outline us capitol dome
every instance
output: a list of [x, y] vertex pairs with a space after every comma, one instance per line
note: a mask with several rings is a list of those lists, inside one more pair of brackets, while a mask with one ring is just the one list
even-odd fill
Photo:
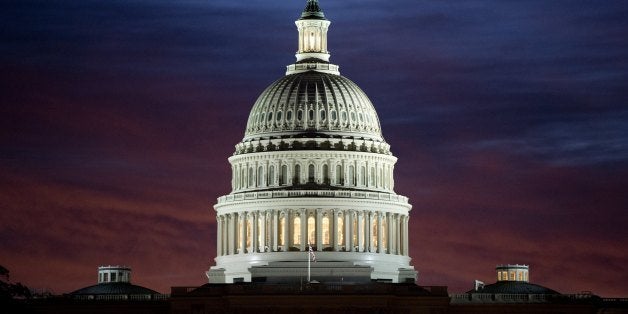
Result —
[[326, 19], [316, 0], [308, 0], [300, 18], [295, 22], [299, 33], [296, 63], [287, 66], [286, 74], [265, 89], [254, 104], [249, 116], [243, 140], [235, 146], [235, 154], [228, 159], [232, 170], [231, 193], [220, 197], [215, 205], [217, 225], [217, 255], [215, 263], [206, 274], [210, 283], [259, 282], [298, 282], [310, 277], [321, 282], [361, 283], [373, 281], [394, 282], [415, 282], [418, 274], [410, 264], [411, 259], [408, 255], [408, 226], [410, 206], [408, 198], [395, 193], [393, 173], [396, 161], [383, 137], [376, 110], [366, 94], [353, 82], [340, 74], [338, 66], [329, 62], [330, 54], [327, 48], [327, 33], [331, 22]]

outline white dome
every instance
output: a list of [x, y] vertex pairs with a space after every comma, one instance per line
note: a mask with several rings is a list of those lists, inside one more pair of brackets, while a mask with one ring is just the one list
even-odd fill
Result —
[[286, 137], [310, 133], [321, 133], [331, 137], [360, 138], [383, 142], [378, 116], [371, 102], [364, 92], [348, 78], [338, 75], [314, 71], [310, 71], [302, 73], [287, 75], [271, 84], [259, 97], [253, 107], [249, 116], [245, 135], [244, 142], [257, 139], [266, 139]]

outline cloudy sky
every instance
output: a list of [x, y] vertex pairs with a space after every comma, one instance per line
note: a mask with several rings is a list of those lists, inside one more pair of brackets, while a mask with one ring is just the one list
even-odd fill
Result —
[[[628, 296], [628, 18], [628, 2], [621, 0], [395, 0], [321, 0], [321, 6], [332, 23], [329, 38], [332, 61], [367, 93], [377, 108], [385, 137], [398, 159], [395, 176], [397, 193], [411, 197], [411, 255], [422, 285], [447, 285], [452, 293], [471, 289], [474, 278], [494, 283], [494, 265], [505, 263], [531, 264], [531, 281], [568, 294], [588, 290], [603, 296]], [[98, 264], [126, 264], [134, 269], [134, 283], [168, 293], [171, 286], [201, 285], [215, 255], [215, 217], [212, 206], [218, 196], [230, 193], [229, 157], [243, 134], [249, 110], [265, 87], [283, 75], [287, 64], [293, 63], [297, 34], [294, 24], [306, 0], [118, 1], [9, 0], [0, 2], [0, 264], [11, 270], [11, 279], [35, 288], [64, 293], [95, 283]]]

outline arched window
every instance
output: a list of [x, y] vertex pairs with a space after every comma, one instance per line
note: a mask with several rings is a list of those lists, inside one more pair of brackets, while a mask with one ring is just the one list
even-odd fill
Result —
[[348, 169], [348, 184], [350, 185], [354, 185], [355, 182], [354, 177], [355, 179], [354, 166], [352, 165], [350, 165]]
[[301, 218], [298, 216], [294, 218], [293, 223], [293, 245], [297, 246], [300, 245], [301, 245]]
[[324, 184], [330, 184], [329, 172], [329, 168], [327, 164], [323, 165], [323, 180]]
[[257, 186], [259, 187], [263, 186], [263, 181], [264, 177], [263, 172], [263, 167], [261, 166], [258, 167], [257, 180]]
[[241, 182], [240, 186], [241, 188], [245, 188], [246, 186], [246, 170], [247, 169], [243, 168], [241, 170], [241, 177], [240, 175]]
[[301, 169], [299, 164], [296, 164], [294, 168], [294, 175], [293, 184], [295, 185], [300, 184], [300, 175]]
[[360, 185], [363, 186], [367, 183], [365, 182], [366, 178], [366, 168], [363, 166], [361, 166], [360, 169], [360, 176], [359, 174], [360, 180]]
[[285, 185], [287, 180], [287, 165], [282, 165], [280, 174], [279, 179], [280, 182], [278, 183], [281, 185]]
[[311, 163], [308, 167], [308, 182], [310, 183], [314, 183], [315, 181], [315, 166], [312, 164]]
[[254, 176], [254, 170], [251, 166], [249, 169], [248, 178], [248, 187], [253, 187], [255, 183]]
[[369, 179], [370, 183], [370, 186], [373, 187], [375, 186], [376, 178], [375, 168], [373, 167], [371, 167], [371, 171], [370, 180]]
[[342, 169], [342, 165], [338, 164], [340, 165], [336, 165], [336, 184], [339, 185], [343, 185], [344, 183], [344, 175]]
[[269, 166], [268, 184], [270, 186], [274, 185], [275, 183], [275, 181], [274, 166], [272, 165]]
[[316, 226], [315, 219], [313, 216], [309, 216], [307, 221], [308, 225], [307, 224], [308, 239], [308, 243], [313, 246], [317, 245], [316, 240]]
[[330, 220], [329, 218], [326, 214], [322, 219], [322, 245], [326, 246], [330, 245]]

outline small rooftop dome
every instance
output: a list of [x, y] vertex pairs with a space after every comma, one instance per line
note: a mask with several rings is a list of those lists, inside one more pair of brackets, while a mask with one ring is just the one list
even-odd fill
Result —
[[155, 295], [160, 293], [150, 289], [140, 286], [134, 285], [130, 283], [131, 273], [131, 268], [118, 265], [114, 266], [108, 265], [110, 266], [98, 266], [98, 284], [79, 289], [69, 294], [75, 297], [83, 297], [87, 296], [91, 298], [106, 295]]

